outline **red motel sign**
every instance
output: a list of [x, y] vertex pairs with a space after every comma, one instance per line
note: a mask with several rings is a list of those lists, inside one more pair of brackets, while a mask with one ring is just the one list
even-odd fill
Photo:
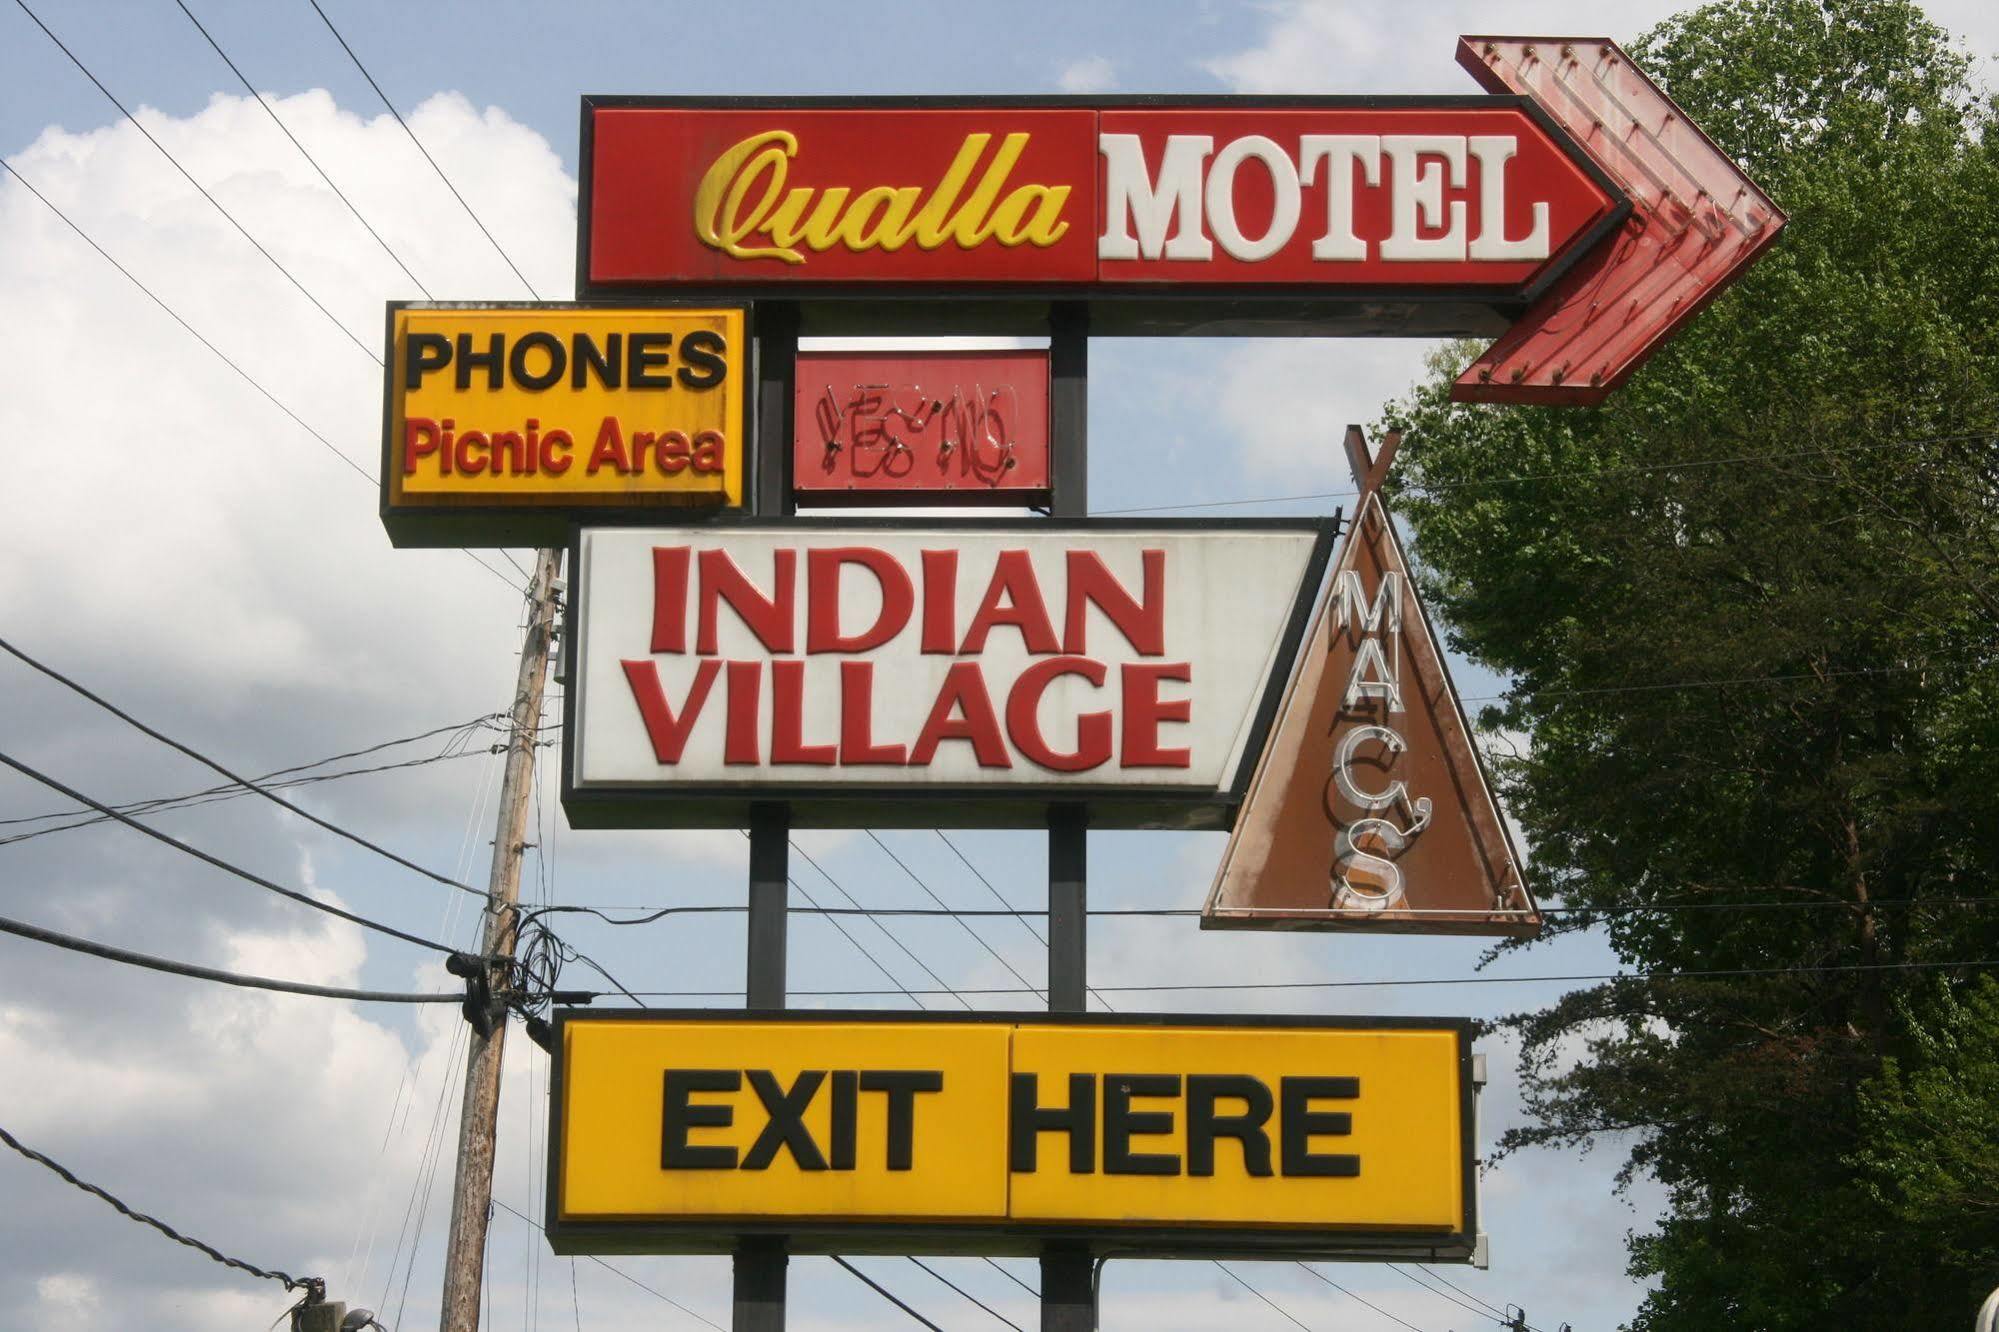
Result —
[[1776, 237], [1785, 217], [1608, 40], [1464, 38], [1459, 56], [1490, 95], [1428, 97], [841, 99], [585, 98], [578, 290], [593, 299], [647, 294], [811, 302], [812, 331], [856, 331], [885, 294], [897, 300], [902, 330], [1020, 331], [1053, 301], [1084, 304], [1092, 333], [1261, 333], [1475, 335], [1501, 338], [1457, 387], [1468, 401], [1597, 402]]

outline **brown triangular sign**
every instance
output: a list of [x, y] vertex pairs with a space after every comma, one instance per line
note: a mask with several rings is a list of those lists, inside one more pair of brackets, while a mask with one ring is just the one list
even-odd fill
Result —
[[1525, 936], [1539, 933], [1541, 918], [1484, 774], [1464, 716], [1377, 488], [1400, 439], [1390, 433], [1372, 458], [1358, 427], [1350, 427], [1345, 444], [1363, 494], [1227, 846], [1202, 919], [1203, 928], [1343, 928], [1393, 932]]

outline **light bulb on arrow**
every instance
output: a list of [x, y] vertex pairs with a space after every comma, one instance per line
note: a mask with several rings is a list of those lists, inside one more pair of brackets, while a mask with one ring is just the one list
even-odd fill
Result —
[[1462, 37], [1457, 60], [1492, 93], [1524, 95], [1554, 118], [1630, 199], [1632, 208], [1617, 232], [1581, 257], [1456, 382], [1452, 395], [1458, 401], [1536, 404], [1595, 404], [1623, 382], [1654, 349], [1731, 283], [1776, 237], [1787, 217], [1614, 43], [1606, 39]]

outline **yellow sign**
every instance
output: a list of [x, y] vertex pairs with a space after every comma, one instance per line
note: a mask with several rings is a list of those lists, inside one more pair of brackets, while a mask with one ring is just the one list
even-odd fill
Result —
[[392, 305], [384, 450], [385, 516], [408, 509], [557, 506], [739, 505], [744, 497], [746, 340], [744, 311], [738, 308], [447, 307]]
[[855, 1241], [854, 1230], [896, 1231], [898, 1245], [1009, 1252], [1034, 1233], [1105, 1238], [1171, 1248], [1244, 1243], [1326, 1252], [1417, 1245], [1446, 1258], [1468, 1248], [1471, 1232], [1468, 1024], [1427, 1020], [1377, 1024], [1196, 1018], [1104, 1024], [1022, 1017], [946, 1020], [803, 1013], [781, 1019], [636, 1013], [561, 1018], [550, 1233], [561, 1251], [706, 1249], [733, 1225], [792, 1233], [795, 1250]]

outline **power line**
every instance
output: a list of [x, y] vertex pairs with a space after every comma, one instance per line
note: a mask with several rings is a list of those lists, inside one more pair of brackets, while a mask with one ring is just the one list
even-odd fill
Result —
[[326, 986], [235, 973], [172, 960], [99, 943], [0, 916], [0, 932], [113, 961], [175, 975], [236, 986], [318, 997], [403, 1004], [462, 1003], [463, 995], [439, 993], [395, 993]]
[[1504, 1321], [1504, 1311], [1494, 1306], [1475, 1294], [1451, 1281], [1441, 1273], [1419, 1263], [1414, 1265], [1428, 1277], [1437, 1281], [1472, 1300], [1489, 1312], [1500, 1317]]
[[1310, 1327], [1224, 1263], [1218, 1260], [1211, 1260], [1214, 1266], [1249, 1291], [1259, 1299], [1303, 1332], [1313, 1332]]
[[31, 656], [6, 639], [0, 637], [0, 649], [147, 736], [192, 759], [247, 790], [328, 831], [428, 879], [485, 899], [489, 893], [416, 863], [368, 839], [307, 810], [142, 721], [65, 674]]
[[1021, 1327], [913, 1255], [907, 1255], [909, 1261], [990, 1315], [995, 1319], [1018, 1332], [1026, 1332]]
[[[1660, 473], [1754, 462], [1786, 460], [1933, 444], [1979, 442], [1992, 438], [1992, 430], [1927, 436], [1844, 446], [1753, 453], [1686, 460], [1673, 463], [1623, 465], [1599, 468], [1580, 468], [1567, 471], [1424, 483], [1416, 488], [1424, 494], [1492, 486], [1592, 478], [1615, 475]], [[1098, 517], [1173, 511], [1356, 498], [1362, 493], [1353, 488], [1335, 491], [1177, 503], [1094, 511]]]
[[354, 913], [262, 877], [173, 837], [114, 809], [1, 752], [0, 763], [70, 798], [201, 861], [262, 888], [312, 908], [401, 940], [447, 955], [458, 951], [449, 947]]
[[[946, 994], [953, 994], [951, 988], [898, 937], [878, 921], [874, 921], [877, 930], [906, 956]], [[792, 838], [787, 843], [859, 912], [858, 901]], [[896, 978], [867, 950], [842, 928], [841, 932], [851, 942], [906, 995], [920, 1008], [926, 1007], [915, 993]], [[960, 995], [956, 995], [963, 1006], [969, 1010], [972, 1006]], [[837, 908], [817, 908], [822, 911], [840, 910]]]
[[86, 232], [10, 163], [0, 156], [0, 168], [8, 172], [94, 250], [171, 318], [246, 382], [353, 471], [372, 483], [375, 479], [370, 472], [287, 406], [148, 287]]
[[1329, 1278], [1308, 1263], [1297, 1261], [1295, 1265], [1335, 1290], [1410, 1332], [1424, 1332], [1424, 1330], [1375, 1304]]
[[383, 364], [382, 357], [352, 332], [316, 297], [203, 186], [158, 139], [152, 135], [108, 88], [23, 0], [14, 0], [17, 5], [122, 114], [228, 222], [336, 328], [350, 341], [379, 366]]
[[440, 166], [417, 137], [400, 112], [316, 0], [307, 0], [312, 8], [418, 150], [494, 250], [534, 298], [540, 300], [539, 293], [506, 253]]
[[[726, 1332], [721, 1326], [595, 1255], [582, 1255], [602, 1267], [689, 1317], [718, 1332]], [[536, 1230], [545, 1232], [545, 1227], [496, 1196], [492, 1200], [495, 1205]]]
[[[212, 341], [198, 330], [116, 258], [31, 182], [11, 163], [0, 156], [0, 168], [15, 179], [74, 233], [185, 331], [269, 402], [348, 467], [371, 485], [377, 483], [374, 475], [333, 443], [328, 437], [308, 423]], [[466, 556], [510, 587], [516, 586], [512, 580], [479, 557], [476, 551], [464, 550]]]
[[[1934, 663], [1924, 662], [1905, 665], [1786, 674], [1716, 678], [1698, 680], [1530, 691], [1533, 700], [1634, 693], [1644, 693], [1763, 684], [1806, 682], [1822, 683], [1830, 679], [1916, 672], [1929, 670]], [[1462, 702], [1484, 702], [1507, 700], [1510, 694], [1463, 697]]]
[[237, 78], [251, 98], [259, 104], [274, 123], [376, 243], [427, 299], [434, 299], [431, 293], [387, 242], [367, 220], [312, 155], [281, 120], [213, 36], [188, 7], [184, 0], [175, 0], [176, 4]]
[[939, 1326], [925, 1317], [873, 1279], [839, 1255], [829, 1255], [833, 1262], [857, 1278], [917, 1322], [934, 1332], [944, 1332]]
[[1032, 1286], [988, 1256], [983, 1260], [990, 1265], [1031, 1296], [1038, 1300], [1040, 1296], [1040, 1292]]
[[[355, 777], [410, 769], [458, 759], [485, 757], [503, 751], [503, 745], [485, 749], [450, 751], [402, 761], [272, 781], [265, 777], [258, 780], [273, 789], [291, 789]], [[181, 795], [130, 802], [115, 807], [128, 814], [152, 814], [202, 807], [235, 799], [249, 793], [236, 785], [221, 785]], [[110, 821], [106, 815], [75, 816], [73, 811], [0, 820], [0, 823], [24, 823], [66, 817], [71, 821], [0, 837], [0, 847], [44, 836], [82, 828]]]
[[[333, 763], [377, 753], [441, 735], [452, 735], [454, 739], [446, 744], [445, 752], [412, 762], [432, 762], [442, 758], [465, 756], [449, 752], [459, 733], [468, 733], [483, 726], [489, 729], [504, 714], [486, 714], [465, 722], [433, 728], [419, 733], [324, 757], [263, 774], [256, 780], [267, 785], [286, 786], [387, 770], [403, 765], [390, 765], [386, 768], [364, 768], [302, 778], [295, 782], [286, 779]], [[232, 782], [178, 795], [128, 802], [118, 807], [127, 813], [141, 813], [156, 809], [176, 807], [205, 797], [242, 792], [238, 784]], [[39, 822], [72, 816], [73, 811], [60, 811], [35, 815], [0, 818], [0, 827]], [[103, 821], [93, 816], [92, 822]]]
[[[1029, 986], [1032, 992], [1045, 995], [1045, 990], [1034, 989], [1031, 982], [960, 916], [952, 914], [951, 919], [1010, 974], [1023, 985]], [[951, 912], [941, 898], [920, 878], [908, 866], [871, 828], [865, 834], [939, 907]]]
[[[1513, 984], [1601, 982], [1669, 983], [1682, 980], [1905, 971], [1999, 968], [1999, 958], [1940, 961], [1863, 964], [1829, 964], [1813, 966], [1494, 977], [1490, 976], [1290, 982], [1253, 982], [1120, 985], [1093, 983], [1093, 989], [1116, 993], [1231, 992]], [[996, 996], [1039, 994], [1036, 990], [1010, 987], [961, 988], [954, 990], [916, 990], [909, 993]], [[857, 989], [793, 990], [795, 996], [805, 998], [882, 997], [901, 992]], [[640, 998], [727, 998], [743, 994], [738, 990], [641, 991]]]
[[[1417, 1277], [1414, 1272], [1385, 1263], [1391, 1271], [1450, 1304], [1475, 1316], [1511, 1327], [1511, 1322], [1501, 1314], [1492, 1310], [1489, 1306], [1482, 1308], [1458, 1298]], [[1533, 1328], [1529, 1332], [1539, 1332]]]
[[[1597, 906], [1546, 906], [1538, 909], [1542, 916], [1586, 915], [1597, 916], [1661, 913], [1746, 910], [1833, 909], [1852, 911], [1925, 907], [1999, 907], [1999, 896], [1893, 899], [1879, 899], [1864, 904], [1842, 899], [1795, 899], [1736, 902], [1620, 903]], [[801, 915], [937, 918], [956, 916], [984, 918], [1017, 918], [1033, 933], [1029, 918], [1049, 915], [1046, 908], [1017, 908], [827, 907], [815, 905], [787, 907], [789, 913]], [[588, 914], [614, 926], [646, 925], [673, 915], [743, 914], [748, 908], [740, 904], [708, 904], [618, 907], [565, 904], [549, 907], [544, 911]], [[1085, 914], [1092, 918], [1196, 918], [1204, 914], [1199, 908], [1090, 908]], [[615, 919], [605, 912], [622, 909], [647, 913], [630, 919]], [[1465, 913], [1454, 909], [1435, 913], [1457, 916]], [[1421, 916], [1420, 909], [1408, 913]]]
[[316, 1278], [297, 1278], [277, 1269], [266, 1269], [226, 1254], [208, 1244], [184, 1234], [156, 1218], [136, 1210], [105, 1189], [81, 1179], [57, 1161], [25, 1145], [4, 1128], [0, 1126], [0, 1141], [24, 1157], [47, 1168], [70, 1185], [101, 1200], [129, 1219], [151, 1228], [179, 1244], [196, 1250], [219, 1264], [255, 1277], [279, 1282], [288, 1290], [304, 1289], [323, 1293], [323, 1284]]

